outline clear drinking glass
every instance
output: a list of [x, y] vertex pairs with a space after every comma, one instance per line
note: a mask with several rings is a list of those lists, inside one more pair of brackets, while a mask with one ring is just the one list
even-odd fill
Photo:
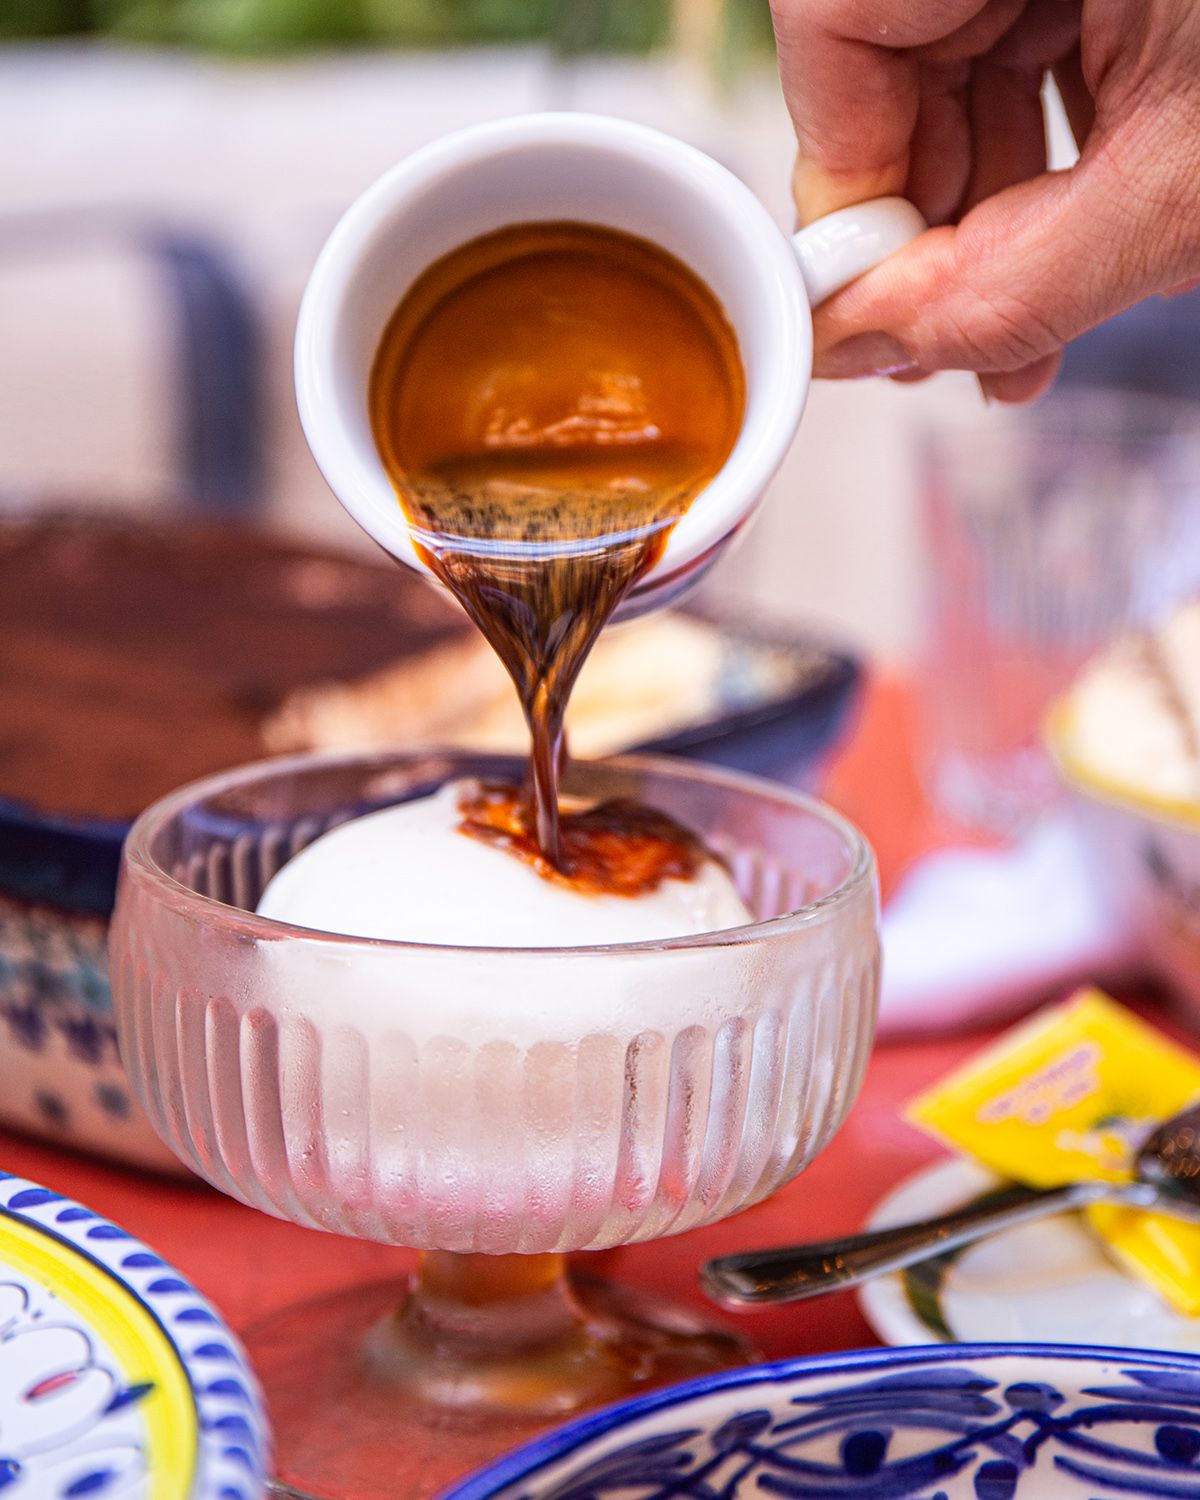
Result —
[[941, 426], [924, 437], [922, 485], [927, 559], [925, 657], [921, 679], [923, 719], [934, 797], [945, 812], [965, 826], [998, 834], [1015, 832], [1055, 796], [1056, 779], [1040, 744], [1041, 719], [1049, 703], [1095, 650], [1129, 622], [1153, 615], [1200, 583], [1200, 420], [1190, 403], [1077, 388], [1054, 394], [1032, 408], [994, 408], [970, 422]]
[[801, 1170], [836, 1132], [859, 1088], [873, 1036], [879, 965], [875, 863], [859, 833], [815, 802], [762, 782], [660, 759], [572, 767], [566, 789], [591, 797], [635, 797], [676, 816], [725, 857], [756, 920], [750, 927], [672, 941], [572, 950], [471, 949], [351, 939], [272, 922], [252, 911], [276, 868], [330, 826], [465, 776], [513, 780], [523, 769], [515, 760], [454, 752], [281, 760], [207, 779], [166, 798], [140, 817], [128, 839], [111, 941], [113, 990], [123, 1057], [138, 1095], [161, 1136], [198, 1174], [242, 1201], [300, 1224], [420, 1249], [416, 1278], [309, 1302], [248, 1331], [250, 1353], [268, 1393], [283, 1484], [312, 1496], [421, 1496], [548, 1423], [582, 1407], [749, 1357], [743, 1344], [687, 1315], [566, 1274], [564, 1252], [629, 1244], [706, 1224], [762, 1199]]

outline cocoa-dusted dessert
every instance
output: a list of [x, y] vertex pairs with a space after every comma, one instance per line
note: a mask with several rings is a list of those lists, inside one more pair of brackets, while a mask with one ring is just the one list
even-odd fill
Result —
[[[245, 530], [191, 523], [153, 526], [125, 520], [61, 515], [29, 520], [0, 519], [0, 798], [52, 815], [126, 822], [153, 799], [201, 774], [276, 753], [440, 742], [506, 751], [524, 747], [527, 731], [500, 660], [449, 597], [389, 560], [326, 553]], [[586, 758], [738, 721], [777, 717], [793, 746], [832, 731], [825, 698], [841, 703], [849, 685], [845, 665], [818, 645], [733, 635], [695, 617], [671, 613], [638, 620], [602, 638], [577, 683], [569, 722], [572, 746]]]
[[61, 516], [0, 522], [0, 795], [49, 813], [127, 820], [159, 796], [197, 776], [261, 756], [270, 749], [263, 730], [293, 693], [325, 683], [358, 679], [462, 636], [467, 628], [451, 601], [389, 562], [330, 555], [246, 531], [201, 524], [149, 526], [129, 520]]

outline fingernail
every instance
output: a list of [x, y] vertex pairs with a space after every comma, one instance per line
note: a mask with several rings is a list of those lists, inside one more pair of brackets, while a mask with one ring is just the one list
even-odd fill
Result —
[[916, 361], [892, 335], [880, 332], [870, 332], [852, 336], [834, 345], [817, 356], [814, 362], [814, 374], [821, 378], [842, 379], [876, 376], [889, 376], [907, 372], [916, 368]]
[[983, 376], [977, 376], [977, 384], [985, 405], [989, 407], [993, 404], [993, 397], [986, 384]]

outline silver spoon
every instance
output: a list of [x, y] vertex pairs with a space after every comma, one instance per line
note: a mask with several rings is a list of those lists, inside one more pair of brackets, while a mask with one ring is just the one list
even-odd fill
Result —
[[1146, 1138], [1135, 1159], [1136, 1178], [1124, 1182], [1084, 1181], [1043, 1189], [1014, 1185], [952, 1212], [926, 1220], [822, 1242], [732, 1255], [710, 1260], [701, 1267], [700, 1280], [709, 1297], [728, 1306], [797, 1301], [853, 1286], [878, 1275], [898, 1271], [995, 1233], [1041, 1218], [1102, 1203], [1153, 1210], [1187, 1221], [1200, 1222], [1200, 1104], [1167, 1120]]

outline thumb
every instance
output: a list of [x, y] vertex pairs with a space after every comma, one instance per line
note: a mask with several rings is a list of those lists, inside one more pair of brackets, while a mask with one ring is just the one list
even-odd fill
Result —
[[1069, 172], [1044, 174], [985, 199], [956, 226], [932, 229], [821, 306], [815, 317], [815, 374], [835, 378], [908, 369], [927, 371], [956, 368], [996, 375], [1042, 367], [1071, 339], [1144, 297], [1197, 273], [1200, 241], [1185, 190], [1172, 191], [1160, 165], [1136, 195], [1126, 185], [1143, 179], [1113, 165], [1115, 152], [1096, 153]]

